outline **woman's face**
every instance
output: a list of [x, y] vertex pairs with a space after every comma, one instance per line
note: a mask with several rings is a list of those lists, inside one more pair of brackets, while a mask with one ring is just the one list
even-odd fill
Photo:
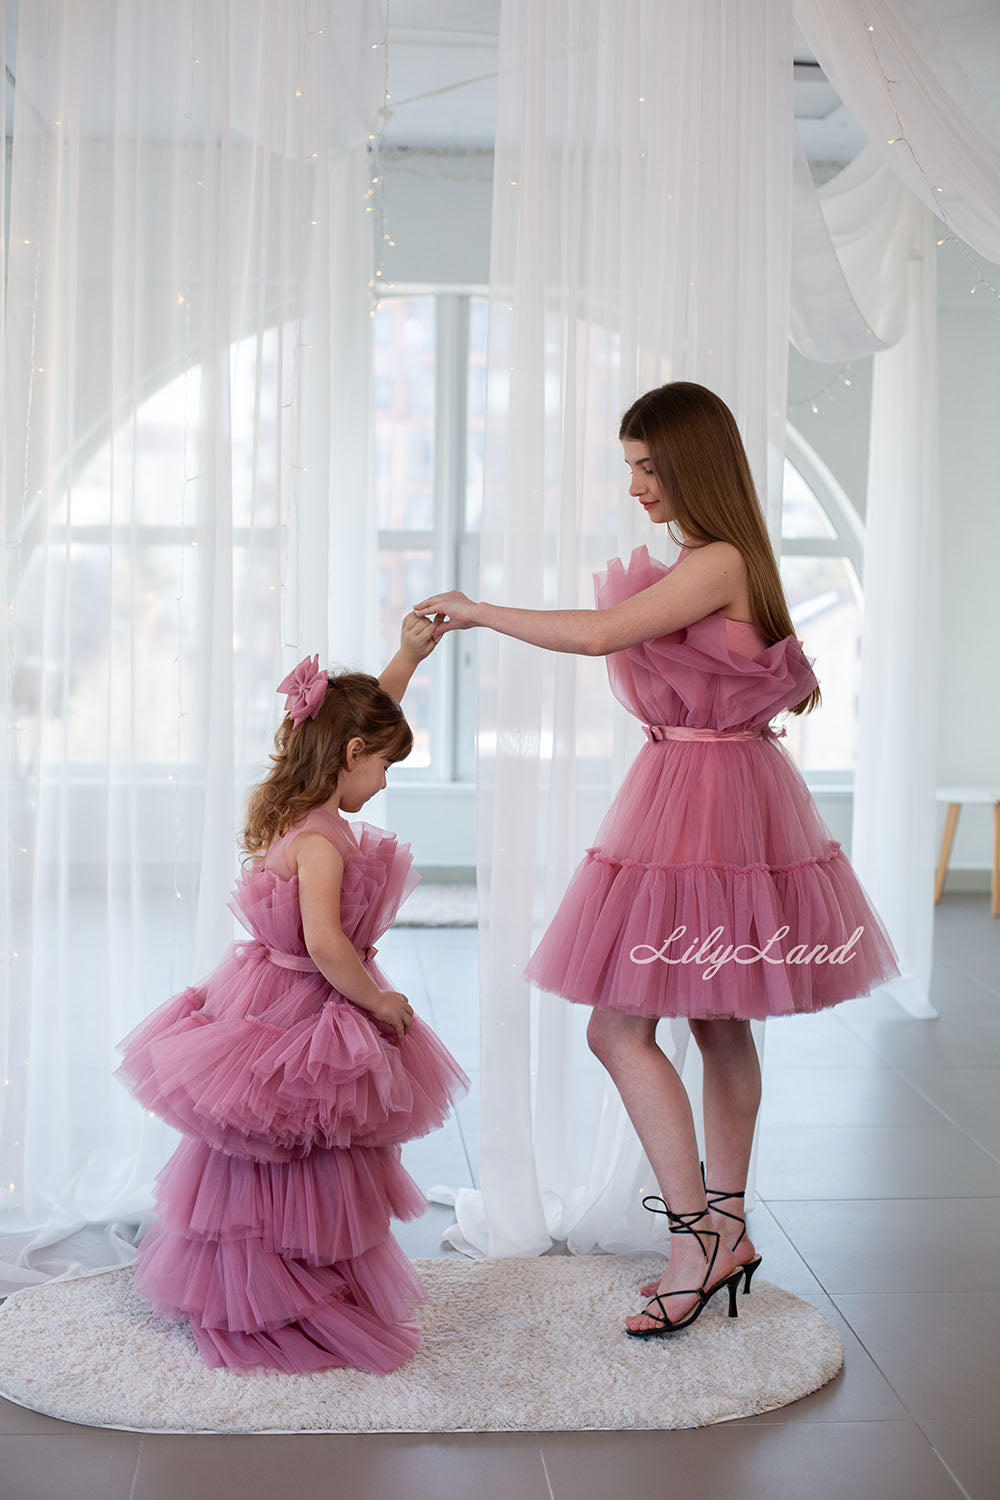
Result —
[[631, 471], [631, 483], [628, 492], [639, 501], [651, 521], [666, 523], [673, 518], [667, 498], [662, 492], [653, 470], [648, 448], [640, 441], [627, 438], [622, 441], [625, 460]]

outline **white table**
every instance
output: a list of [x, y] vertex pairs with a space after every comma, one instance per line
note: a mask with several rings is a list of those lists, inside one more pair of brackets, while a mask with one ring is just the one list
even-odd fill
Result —
[[991, 908], [993, 916], [1000, 916], [1000, 785], [992, 787], [953, 787], [939, 788], [936, 793], [936, 800], [947, 804], [947, 808], [935, 883], [935, 903], [940, 899], [943, 889], [954, 836], [960, 810], [964, 804], [993, 805], [994, 819], [993, 856], [991, 890]]

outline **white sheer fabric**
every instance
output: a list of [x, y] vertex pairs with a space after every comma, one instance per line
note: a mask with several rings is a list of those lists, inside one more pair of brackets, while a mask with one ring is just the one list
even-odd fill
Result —
[[859, 737], [852, 826], [852, 862], [873, 897], [900, 954], [902, 976], [885, 987], [912, 1015], [935, 1016], [930, 999], [933, 940], [940, 549], [939, 429], [935, 220], [910, 196], [915, 222], [905, 277], [909, 302], [904, 337], [874, 361], [865, 546], [865, 606], [862, 637]]
[[852, 828], [852, 861], [892, 934], [901, 958], [903, 977], [886, 988], [914, 1015], [932, 1016], [933, 868], [939, 567], [938, 412], [933, 209], [957, 235], [990, 259], [1000, 259], [1000, 125], [920, 3], [875, 0], [796, 0], [796, 17], [829, 78], [870, 138], [870, 146], [816, 196], [799, 161], [796, 189], [796, 234], [791, 329], [796, 346], [811, 357], [834, 361], [893, 346], [875, 359], [867, 496], [860, 723]]
[[[528, 607], [593, 607], [592, 573], [642, 541], [662, 547], [630, 499], [616, 431], [621, 413], [640, 391], [672, 378], [693, 378], [719, 391], [737, 413], [777, 539], [784, 430], [792, 152], [791, 3], [739, 8], [715, 1], [664, 6], [654, 0], [505, 0], [502, 4], [493, 226], [486, 466], [480, 585], [485, 599]], [[613, 790], [641, 743], [637, 726], [612, 700], [603, 661], [547, 653], [483, 631], [479, 646], [479, 832], [482, 1113], [481, 1192], [460, 1191], [453, 1242], [472, 1254], [533, 1254], [560, 1237], [575, 1250], [638, 1248], [663, 1240], [639, 1199], [657, 1186], [617, 1097], [584, 1043], [587, 1008], [532, 995], [520, 975], [534, 940], [559, 900]], [[685, 1064], [687, 1024], [661, 1026], [677, 1065]], [[569, 1130], [580, 1118], [594, 1122], [590, 1133]], [[684, 1075], [698, 1095], [692, 1056]]]
[[795, 0], [795, 16], [831, 84], [864, 130], [873, 147], [883, 155], [903, 183], [959, 237], [991, 261], [1000, 260], [1000, 122], [971, 81], [921, 0]]
[[109, 0], [21, 0], [16, 50], [8, 279], [3, 345], [6, 563], [11, 757], [3, 778], [12, 838], [0, 906], [9, 936], [2, 1015], [3, 1082], [1, 1290], [128, 1260], [151, 1205], [150, 1184], [177, 1137], [140, 1110], [112, 1076], [115, 1043], [152, 1007], [204, 971], [233, 931], [224, 903], [237, 869], [235, 843], [246, 789], [264, 765], [279, 707], [273, 686], [306, 650], [374, 670], [375, 522], [364, 500], [368, 465], [371, 238], [365, 144], [382, 97], [381, 7], [314, 1], [122, 5]]
[[860, 722], [852, 827], [852, 861], [888, 928], [900, 954], [903, 976], [886, 987], [911, 1014], [934, 1016], [929, 997], [932, 959], [939, 499], [937, 461], [936, 287], [933, 218], [871, 145], [817, 194], [806, 171], [797, 170], [791, 330], [795, 345], [811, 358], [836, 361], [882, 350], [875, 361], [867, 496]]

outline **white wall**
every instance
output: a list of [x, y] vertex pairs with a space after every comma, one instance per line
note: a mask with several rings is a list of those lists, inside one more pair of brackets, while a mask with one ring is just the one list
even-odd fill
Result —
[[[1000, 797], [1000, 456], [1000, 301], [983, 287], [969, 295], [976, 276], [955, 246], [945, 245], [939, 253], [942, 487], [940, 717], [938, 741], [939, 784], [991, 785]], [[952, 869], [987, 871], [992, 859], [992, 813], [988, 807], [969, 807], [961, 814], [951, 860]], [[992, 282], [1000, 287], [1000, 268], [992, 268]]]

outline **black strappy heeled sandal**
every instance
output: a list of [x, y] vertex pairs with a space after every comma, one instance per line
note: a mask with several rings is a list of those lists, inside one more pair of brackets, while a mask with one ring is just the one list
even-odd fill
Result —
[[[709, 1209], [676, 1214], [669, 1210], [664, 1200], [653, 1195], [643, 1199], [643, 1206], [649, 1208], [650, 1204], [661, 1203], [663, 1208], [654, 1208], [649, 1211], [665, 1213], [668, 1218], [670, 1234], [693, 1234], [698, 1240], [703, 1254], [708, 1255], [702, 1236], [712, 1236], [715, 1242], [701, 1287], [653, 1295], [642, 1313], [658, 1320], [657, 1326], [645, 1329], [626, 1328], [627, 1335], [637, 1338], [659, 1337], [677, 1332], [691, 1325], [699, 1316], [713, 1296], [724, 1286], [729, 1290], [729, 1317], [734, 1318], [738, 1316], [736, 1303], [739, 1283], [743, 1275], [742, 1267], [710, 1286], [706, 1286], [715, 1262], [721, 1238], [717, 1230], [707, 1229], [698, 1230], [695, 1226], [709, 1215]], [[669, 1316], [664, 1305], [663, 1297], [695, 1295], [699, 1298], [698, 1304], [684, 1319], [674, 1322]], [[658, 1312], [652, 1310], [654, 1302], [659, 1307]]]
[[[703, 1181], [710, 1210], [741, 1224], [741, 1232], [731, 1250], [733, 1254], [746, 1233], [745, 1216], [722, 1209], [718, 1206], [721, 1202], [744, 1197], [746, 1192], [723, 1192], [707, 1188], [704, 1163], [701, 1164]], [[752, 1278], [762, 1261], [762, 1256], [757, 1254], [749, 1261], [744, 1263], [741, 1269], [745, 1277], [744, 1294], [749, 1296]]]
[[[741, 1224], [741, 1232], [731, 1250], [733, 1254], [746, 1233], [745, 1217], [718, 1207], [719, 1202], [745, 1197], [745, 1192], [723, 1192], [707, 1188], [704, 1162], [700, 1163], [702, 1178], [710, 1210]], [[739, 1271], [744, 1277], [744, 1294], [749, 1295], [753, 1276], [762, 1262], [762, 1256], [757, 1254], [748, 1262], [743, 1263]], [[639, 1289], [642, 1296], [654, 1296], [656, 1283], [648, 1283]], [[647, 1205], [647, 1199], [643, 1199], [643, 1206]], [[662, 1198], [650, 1201], [663, 1202]], [[651, 1211], [662, 1212], [657, 1209]]]

